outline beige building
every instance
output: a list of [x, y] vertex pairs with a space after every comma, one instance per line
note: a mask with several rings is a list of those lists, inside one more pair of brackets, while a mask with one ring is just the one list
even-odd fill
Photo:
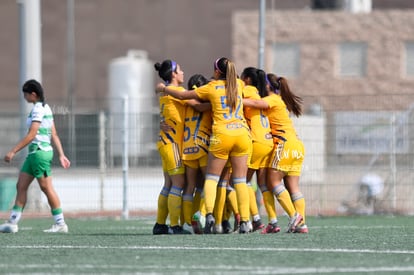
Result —
[[[320, 104], [327, 112], [347, 110], [406, 110], [414, 101], [414, 10], [395, 10], [391, 11], [376, 11], [366, 14], [352, 14], [345, 12], [287, 11], [268, 13], [266, 19], [265, 70], [287, 77], [297, 93], [304, 97], [308, 106], [314, 103]], [[251, 11], [241, 11], [234, 14], [233, 27], [233, 55], [239, 67], [247, 66], [255, 62], [257, 56], [249, 54], [258, 50], [257, 42], [250, 37], [258, 37], [257, 27], [253, 27], [258, 20], [258, 13]]]

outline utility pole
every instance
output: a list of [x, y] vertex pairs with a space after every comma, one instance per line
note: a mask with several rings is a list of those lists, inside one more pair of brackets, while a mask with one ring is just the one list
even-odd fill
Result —
[[[30, 79], [35, 79], [41, 83], [42, 83], [42, 73], [41, 66], [42, 62], [41, 45], [41, 27], [40, 0], [17, 0], [19, 15], [19, 76], [19, 85], [18, 90], [20, 102], [20, 137], [23, 138], [27, 133], [26, 119], [32, 107], [25, 101], [21, 90], [23, 83]], [[28, 198], [26, 206], [27, 209], [34, 209], [38, 210], [43, 208], [41, 200], [41, 190], [37, 184], [32, 184], [29, 190]]]
[[259, 19], [259, 39], [258, 46], [259, 44], [258, 51], [258, 68], [264, 70], [264, 63], [265, 43], [265, 25], [266, 19], [265, 21], [266, 13], [266, 0], [260, 0]]

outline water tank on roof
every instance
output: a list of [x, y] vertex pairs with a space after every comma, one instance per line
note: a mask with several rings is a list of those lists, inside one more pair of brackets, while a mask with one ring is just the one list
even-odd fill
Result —
[[370, 13], [372, 9], [372, 0], [345, 0], [344, 2], [344, 6], [345, 10], [350, 12], [353, 13]]
[[153, 104], [155, 95], [153, 62], [148, 59], [148, 55], [146, 51], [138, 50], [129, 50], [126, 56], [113, 59], [109, 65], [109, 107], [111, 122], [110, 130], [111, 136], [111, 152], [113, 157], [122, 156], [123, 112], [123, 99], [126, 94], [128, 97], [128, 123], [129, 157], [143, 157], [148, 156], [154, 143], [153, 130]]

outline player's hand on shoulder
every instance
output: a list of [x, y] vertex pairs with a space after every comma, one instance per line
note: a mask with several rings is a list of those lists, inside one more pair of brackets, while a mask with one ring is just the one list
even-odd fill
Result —
[[162, 93], [164, 90], [166, 86], [164, 83], [158, 83], [156, 86], [156, 93]]

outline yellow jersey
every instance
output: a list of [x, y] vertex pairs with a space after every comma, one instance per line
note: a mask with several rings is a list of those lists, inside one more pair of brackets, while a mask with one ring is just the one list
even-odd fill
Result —
[[[168, 95], [159, 97], [160, 115], [161, 121], [163, 121], [169, 125], [173, 129], [167, 133], [161, 130], [159, 133], [159, 138], [157, 143], [157, 147], [167, 144], [172, 143], [177, 143], [181, 149], [184, 129], [184, 121], [186, 105], [185, 101], [180, 100]], [[168, 87], [178, 91], [185, 91], [185, 88], [180, 86], [168, 86]]]
[[285, 141], [290, 138], [297, 138], [296, 130], [294, 128], [292, 120], [289, 116], [289, 112], [287, 109], [286, 105], [279, 94], [272, 94], [263, 98], [263, 100], [267, 102], [270, 108], [266, 110], [266, 112], [270, 122], [272, 134], [275, 140], [280, 140]]
[[243, 114], [242, 93], [244, 85], [242, 81], [238, 78], [237, 83], [238, 94], [236, 102], [236, 106], [234, 110], [229, 106], [227, 104], [225, 85], [226, 85], [226, 80], [214, 80], [209, 82], [209, 83], [194, 90], [200, 99], [208, 101], [212, 104], [213, 123], [212, 130], [213, 133], [219, 133], [231, 136], [237, 136], [244, 135], [246, 130], [248, 127]]
[[[244, 107], [244, 115], [247, 123], [250, 128], [251, 132], [252, 139], [254, 142], [258, 142], [266, 145], [273, 146], [273, 139], [271, 134], [271, 130], [269, 120], [264, 110], [256, 108], [248, 107]], [[243, 90], [243, 97], [246, 98], [257, 99], [261, 99], [259, 94], [257, 88], [251, 85], [246, 85]]]
[[196, 160], [209, 153], [208, 152], [209, 143], [212, 129], [212, 115], [211, 111], [200, 112], [196, 111], [193, 107], [187, 105], [185, 115], [184, 132], [183, 141], [182, 160]]

